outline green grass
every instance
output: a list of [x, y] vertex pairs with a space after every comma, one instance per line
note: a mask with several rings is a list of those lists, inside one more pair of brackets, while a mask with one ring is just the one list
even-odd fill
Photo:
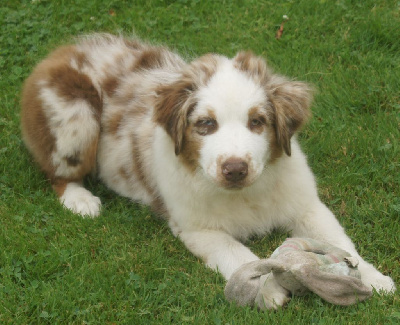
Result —
[[[222, 277], [207, 269], [172, 236], [164, 222], [151, 215], [148, 209], [119, 197], [94, 180], [88, 180], [88, 186], [104, 203], [102, 216], [94, 220], [83, 219], [61, 208], [44, 177], [33, 163], [21, 140], [19, 129], [19, 97], [22, 84], [33, 68], [51, 49], [72, 39], [75, 35], [97, 31], [131, 34], [169, 45], [188, 58], [214, 51], [231, 56], [238, 50], [249, 49], [267, 58], [276, 71], [314, 84], [317, 92], [313, 107], [314, 117], [302, 134], [300, 140], [318, 180], [321, 198], [335, 213], [364, 256], [400, 284], [400, 91], [400, 5], [398, 1], [373, 0], [243, 1], [82, 0], [60, 1], [41, 0], [33, 1], [2, 0], [0, 7], [0, 269], [0, 324], [341, 324], [398, 324], [400, 320], [400, 295], [383, 296], [375, 295], [368, 301], [347, 308], [330, 305], [314, 295], [293, 299], [286, 308], [275, 312], [260, 313], [249, 308], [239, 308], [225, 301], [223, 293], [224, 281]], [[285, 236], [275, 232], [272, 236], [253, 240], [247, 244], [259, 255], [267, 257]], [[280, 40], [275, 40], [275, 34], [285, 13], [290, 19]]]

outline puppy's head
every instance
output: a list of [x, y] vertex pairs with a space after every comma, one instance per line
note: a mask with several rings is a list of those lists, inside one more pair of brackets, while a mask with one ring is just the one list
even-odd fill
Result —
[[215, 55], [207, 55], [191, 63], [183, 73], [181, 78], [170, 85], [162, 86], [159, 90], [155, 113], [155, 121], [162, 126], [175, 144], [175, 153], [192, 172], [203, 172], [205, 176], [223, 188], [238, 189], [251, 185], [261, 174], [267, 164], [274, 163], [284, 154], [291, 156], [291, 137], [303, 125], [310, 115], [309, 108], [312, 99], [310, 87], [306, 83], [290, 81], [283, 77], [271, 73], [264, 60], [248, 52], [241, 52], [231, 59]]

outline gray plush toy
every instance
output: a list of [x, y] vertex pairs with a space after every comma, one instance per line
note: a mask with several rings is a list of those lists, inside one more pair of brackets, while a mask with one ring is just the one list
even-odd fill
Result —
[[312, 291], [328, 302], [339, 305], [350, 305], [368, 298], [372, 295], [372, 289], [365, 286], [360, 280], [361, 276], [357, 268], [358, 260], [345, 251], [327, 243], [308, 238], [288, 238], [281, 246], [276, 249], [269, 259], [264, 259], [244, 264], [230, 278], [225, 288], [225, 296], [230, 301], [234, 301], [239, 305], [252, 305], [262, 310], [269, 309], [275, 309], [289, 301], [290, 294], [300, 296]]

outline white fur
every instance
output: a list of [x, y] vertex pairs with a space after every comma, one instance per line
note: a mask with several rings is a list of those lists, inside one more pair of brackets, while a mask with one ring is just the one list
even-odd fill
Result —
[[67, 186], [63, 194], [59, 199], [62, 204], [67, 208], [71, 210], [76, 213], [80, 214], [84, 216], [95, 217], [100, 214], [101, 207], [101, 203], [100, 199], [84, 188], [78, 183], [70, 182]]

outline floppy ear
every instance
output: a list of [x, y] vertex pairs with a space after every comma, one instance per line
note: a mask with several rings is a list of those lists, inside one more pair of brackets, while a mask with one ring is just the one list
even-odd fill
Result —
[[179, 155], [183, 147], [184, 133], [187, 126], [187, 118], [195, 103], [192, 95], [195, 87], [194, 82], [189, 79], [182, 79], [170, 85], [163, 86], [159, 88], [156, 102], [154, 120], [164, 128], [174, 142], [175, 146], [175, 154]]
[[282, 77], [273, 75], [267, 84], [267, 91], [274, 110], [274, 117], [276, 137], [278, 144], [285, 152], [289, 157], [291, 154], [291, 145], [290, 140], [294, 133], [301, 128], [304, 123], [308, 120], [311, 115], [309, 108], [312, 100], [312, 89], [308, 84], [301, 82], [289, 81]]
[[271, 76], [271, 72], [266, 63], [265, 59], [261, 57], [257, 56], [251, 51], [242, 51], [238, 52], [234, 59], [234, 66], [238, 69], [244, 72], [257, 81], [261, 83], [267, 82]]

